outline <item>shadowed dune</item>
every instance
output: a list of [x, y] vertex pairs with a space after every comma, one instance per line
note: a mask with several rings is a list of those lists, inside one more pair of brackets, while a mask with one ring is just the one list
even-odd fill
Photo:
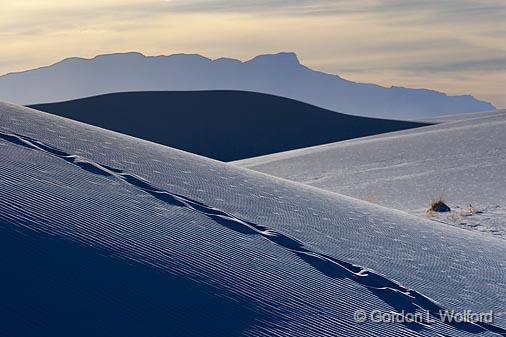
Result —
[[289, 99], [258, 93], [230, 91], [204, 91], [202, 92], [147, 92], [110, 94], [65, 102], [31, 106], [36, 109], [130, 135], [222, 161], [230, 161], [342, 140], [386, 132], [417, 127], [427, 125], [423, 123], [375, 119], [341, 114]]

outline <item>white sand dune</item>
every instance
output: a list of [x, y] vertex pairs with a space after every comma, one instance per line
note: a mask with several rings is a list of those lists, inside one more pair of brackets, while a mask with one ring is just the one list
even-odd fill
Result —
[[465, 114], [429, 120], [442, 124], [352, 140], [243, 160], [236, 164], [269, 174], [405, 211], [414, 214], [425, 216], [431, 200], [442, 196], [454, 211], [449, 214], [435, 215], [436, 220], [469, 229], [473, 229], [506, 238], [506, 115], [504, 111]]
[[[247, 170], [102, 129], [14, 105], [0, 104], [0, 330], [2, 336], [354, 336], [506, 336], [506, 246], [502, 240], [419, 218], [343, 196]], [[353, 314], [358, 309], [402, 312], [429, 311], [435, 321], [429, 324], [373, 323], [354, 323]], [[480, 312], [494, 311], [496, 317], [493, 323], [447, 323], [439, 315], [439, 309]]]

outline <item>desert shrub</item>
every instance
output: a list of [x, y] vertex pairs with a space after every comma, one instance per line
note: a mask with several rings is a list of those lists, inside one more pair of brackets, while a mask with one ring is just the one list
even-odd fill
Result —
[[445, 203], [443, 198], [441, 195], [440, 197], [436, 199], [431, 201], [430, 207], [428, 211], [428, 213], [437, 212], [450, 212], [451, 210], [449, 206]]

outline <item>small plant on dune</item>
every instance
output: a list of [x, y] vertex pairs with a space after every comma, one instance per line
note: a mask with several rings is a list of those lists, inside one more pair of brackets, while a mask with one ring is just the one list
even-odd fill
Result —
[[478, 214], [483, 214], [483, 211], [481, 210], [476, 209], [472, 204], [469, 204], [469, 206], [466, 211], [468, 212], [464, 213], [463, 211], [463, 215], [466, 216], [472, 216]]
[[434, 212], [430, 209], [428, 209], [426, 213], [427, 217], [429, 218], [433, 218], [434, 216]]
[[444, 202], [444, 199], [442, 195], [438, 198], [431, 201], [430, 207], [427, 212], [428, 216], [433, 216], [433, 212], [439, 212], [437, 213], [446, 212], [450, 212], [451, 210], [449, 206]]
[[471, 205], [473, 204], [470, 204], [468, 210], [469, 214], [472, 215], [476, 214], [476, 209]]

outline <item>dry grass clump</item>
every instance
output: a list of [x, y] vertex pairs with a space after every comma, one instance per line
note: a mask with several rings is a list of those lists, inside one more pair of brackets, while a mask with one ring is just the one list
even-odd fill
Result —
[[433, 212], [443, 213], [444, 212], [451, 212], [451, 210], [449, 206], [444, 202], [444, 200], [443, 196], [440, 196], [440, 197], [431, 201], [430, 207], [427, 212], [428, 216], [433, 216]]

